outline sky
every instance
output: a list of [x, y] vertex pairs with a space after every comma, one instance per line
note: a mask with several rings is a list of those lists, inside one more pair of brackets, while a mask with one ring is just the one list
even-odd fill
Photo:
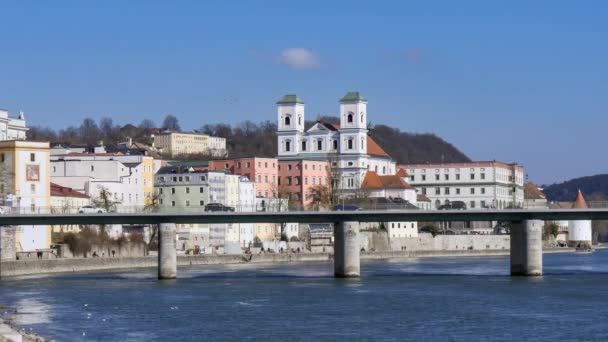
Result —
[[521, 163], [532, 182], [546, 184], [583, 176], [608, 172], [608, 136], [608, 1], [353, 1], [260, 1], [122, 1], [24, 1], [0, 0], [0, 106], [14, 115], [23, 109], [29, 125], [46, 126], [57, 129], [78, 124], [86, 117], [110, 117], [120, 124], [137, 123], [148, 117], [159, 124], [167, 114], [177, 115], [183, 128], [196, 129], [208, 123], [276, 120], [275, 102], [286, 94], [296, 94], [306, 102], [306, 119], [339, 113], [338, 99], [349, 91], [360, 91], [368, 100], [368, 120], [412, 132], [433, 132], [456, 146], [474, 160], [495, 160]]

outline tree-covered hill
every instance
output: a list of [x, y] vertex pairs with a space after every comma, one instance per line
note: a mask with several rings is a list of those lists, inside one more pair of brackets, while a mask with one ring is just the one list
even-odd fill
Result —
[[543, 191], [549, 201], [572, 201], [574, 200], [579, 189], [585, 196], [588, 201], [592, 195], [594, 197], [608, 197], [608, 174], [598, 174], [600, 175], [589, 176], [572, 179], [564, 182], [545, 186], [543, 187]]

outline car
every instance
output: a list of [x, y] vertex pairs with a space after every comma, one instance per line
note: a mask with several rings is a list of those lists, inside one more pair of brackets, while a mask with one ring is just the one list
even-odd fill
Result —
[[362, 209], [358, 206], [353, 204], [339, 204], [334, 206], [334, 210], [337, 211], [359, 211]]
[[234, 207], [232, 207], [226, 206], [220, 203], [210, 203], [205, 206], [204, 210], [207, 212], [224, 212], [228, 211], [229, 212], [233, 212], [235, 211]]
[[407, 204], [408, 202], [408, 201], [402, 198], [398, 197], [393, 197], [395, 198], [390, 198], [390, 200], [394, 203], [403, 204]]
[[81, 206], [78, 211], [81, 214], [100, 213], [105, 213], [108, 211], [105, 209], [90, 205], [84, 205], [86, 206]]
[[437, 208], [439, 210], [466, 210], [467, 208], [465, 203], [461, 201], [453, 201], [442, 205]]

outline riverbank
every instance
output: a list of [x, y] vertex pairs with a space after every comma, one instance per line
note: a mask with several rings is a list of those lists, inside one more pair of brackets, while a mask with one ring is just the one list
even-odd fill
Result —
[[[5, 277], [59, 273], [88, 272], [134, 268], [150, 268], [157, 267], [157, 257], [152, 255], [147, 257], [117, 258], [83, 258], [3, 261], [0, 265], [0, 276]], [[333, 260], [333, 255], [328, 253], [266, 253], [250, 255], [212, 255], [178, 256], [177, 260], [178, 266], [214, 265], [256, 263], [262, 264], [307, 262], [316, 261], [328, 261]], [[374, 260], [408, 258], [457, 257], [481, 257], [509, 255], [509, 250], [466, 250], [444, 251], [402, 251], [380, 252], [361, 252], [361, 260]], [[575, 248], [556, 248], [552, 249], [545, 249], [543, 253], [566, 253], [575, 252]]]
[[34, 333], [28, 333], [22, 329], [20, 330], [7, 322], [3, 321], [3, 319], [0, 319], [0, 342], [10, 342], [8, 341], [17, 342], [45, 342], [44, 338]]

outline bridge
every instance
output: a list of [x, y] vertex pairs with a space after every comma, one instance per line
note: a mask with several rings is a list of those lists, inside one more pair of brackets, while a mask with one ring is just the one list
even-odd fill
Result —
[[532, 276], [542, 275], [542, 238], [543, 220], [608, 220], [608, 208], [592, 209], [570, 209], [550, 210], [546, 209], [524, 210], [456, 210], [436, 211], [414, 210], [374, 211], [350, 211], [314, 212], [310, 211], [290, 212], [245, 212], [175, 213], [169, 212], [124, 214], [118, 213], [96, 214], [38, 214], [0, 215], [0, 226], [27, 225], [155, 224], [159, 225], [158, 279], [171, 279], [177, 277], [176, 224], [241, 223], [282, 223], [287, 222], [310, 223], [334, 223], [334, 269], [336, 277], [360, 277], [359, 222], [424, 221], [511, 221], [510, 258], [511, 275]]

